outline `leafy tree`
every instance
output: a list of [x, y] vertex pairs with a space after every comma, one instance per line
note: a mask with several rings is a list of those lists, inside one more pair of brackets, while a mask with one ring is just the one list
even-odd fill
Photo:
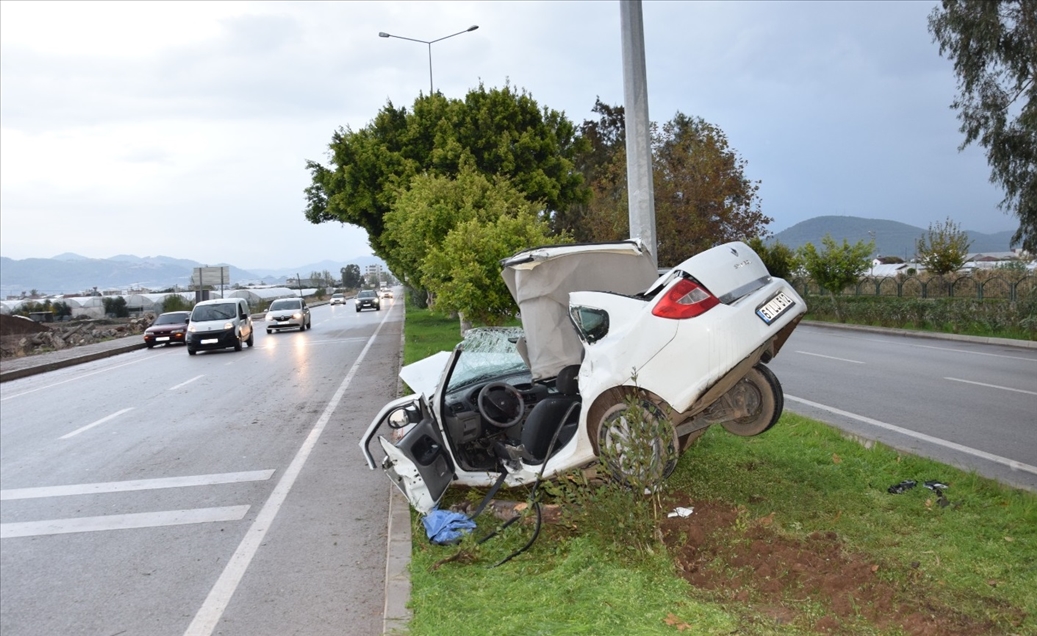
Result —
[[456, 178], [428, 175], [416, 176], [409, 191], [403, 193], [386, 217], [383, 244], [388, 248], [386, 262], [409, 286], [420, 289], [430, 289], [424, 279], [423, 265], [428, 256], [439, 249], [449, 233], [457, 226], [473, 219], [482, 222], [491, 222], [505, 215], [515, 215], [521, 212], [535, 214], [537, 207], [527, 201], [511, 182], [501, 177], [491, 179], [471, 168], [466, 168]]
[[112, 297], [111, 296], [102, 297], [102, 301], [106, 315], [118, 318], [124, 318], [129, 316], [129, 312], [125, 298], [121, 296]]
[[54, 313], [56, 318], [71, 317], [72, 313], [72, 308], [66, 301], [55, 301], [52, 306], [52, 310]]
[[163, 302], [161, 311], [164, 313], [166, 312], [179, 311], [190, 311], [193, 307], [193, 303], [187, 300], [178, 294], [174, 294], [166, 297]]
[[1030, 253], [1037, 253], [1037, 80], [1037, 0], [944, 0], [929, 16], [929, 29], [939, 46], [940, 54], [953, 61], [958, 81], [958, 95], [950, 106], [956, 110], [965, 139], [959, 150], [976, 141], [985, 148], [991, 171], [990, 180], [1003, 188], [1005, 196], [999, 207], [1017, 214], [1020, 224], [1012, 239], [1012, 246], [1020, 244]]
[[811, 243], [807, 243], [799, 249], [799, 254], [802, 259], [804, 267], [815, 283], [822, 289], [827, 291], [832, 301], [837, 318], [841, 321], [842, 317], [836, 297], [848, 286], [857, 282], [870, 265], [870, 256], [874, 249], [874, 242], [859, 241], [851, 246], [845, 238], [840, 246], [830, 235], [826, 234], [822, 239], [824, 249], [820, 251]]
[[344, 288], [351, 289], [359, 288], [361, 283], [361, 272], [359, 266], [355, 264], [350, 264], [340, 270], [342, 278], [342, 283]]
[[971, 242], [966, 231], [961, 230], [957, 224], [947, 218], [945, 222], [929, 225], [928, 233], [917, 240], [916, 245], [918, 261], [928, 271], [935, 274], [942, 275], [957, 271], [964, 264]]
[[760, 237], [754, 237], [747, 241], [747, 245], [758, 254], [772, 276], [787, 280], [800, 265], [800, 260], [796, 252], [779, 241], [775, 241], [769, 245]]
[[305, 216], [313, 223], [332, 221], [349, 223], [366, 229], [374, 252], [389, 262], [393, 256], [383, 243], [385, 216], [418, 175], [456, 177], [466, 167], [487, 175], [507, 177], [528, 201], [537, 201], [547, 214], [587, 198], [587, 191], [571, 159], [583, 143], [575, 136], [575, 126], [560, 112], [540, 107], [526, 91], [516, 91], [509, 85], [501, 89], [487, 89], [481, 85], [462, 100], [449, 100], [440, 93], [418, 97], [411, 111], [388, 103], [368, 126], [355, 132], [346, 127], [333, 133], [328, 166], [312, 161], [307, 162], [312, 184], [305, 191], [307, 202]]
[[461, 222], [449, 232], [438, 249], [430, 252], [422, 265], [423, 279], [435, 300], [433, 309], [438, 312], [456, 312], [461, 316], [462, 324], [473, 320], [496, 326], [519, 311], [501, 277], [500, 261], [523, 249], [533, 246], [572, 242], [568, 236], [552, 236], [551, 227], [528, 209], [513, 215], [501, 215], [489, 221], [472, 218]]
[[772, 219], [762, 214], [758, 196], [759, 182], [750, 181], [745, 175], [746, 162], [731, 148], [723, 131], [700, 118], [688, 117], [679, 112], [653, 136], [655, 206], [657, 219], [658, 259], [659, 264], [674, 265], [701, 251], [728, 241], [743, 240], [762, 234]]
[[[679, 112], [663, 126], [652, 125], [653, 175], [659, 264], [675, 264], [698, 252], [724, 242], [761, 235], [771, 219], [761, 214], [758, 194], [759, 183], [745, 178], [746, 162], [731, 148], [723, 131], [699, 118], [689, 117]], [[584, 121], [580, 133], [586, 137], [588, 150], [577, 159], [591, 190], [591, 201], [582, 208], [570, 211], [562, 228], [568, 229], [581, 240], [608, 241], [629, 237], [625, 141], [622, 107], [608, 107], [598, 100], [593, 111], [602, 115], [598, 121]], [[574, 227], [577, 219], [582, 227]]]

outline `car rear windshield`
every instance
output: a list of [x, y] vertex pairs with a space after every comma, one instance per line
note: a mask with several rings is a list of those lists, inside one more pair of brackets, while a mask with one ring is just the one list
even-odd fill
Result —
[[196, 322], [218, 320], [222, 320], [235, 318], [237, 309], [236, 304], [230, 303], [221, 303], [223, 304], [201, 305], [195, 307], [192, 313], [192, 321]]
[[301, 308], [301, 300], [294, 299], [287, 299], [285, 300], [275, 300], [270, 306], [270, 311], [283, 310], [292, 310]]
[[174, 313], [168, 313], [160, 315], [153, 324], [157, 325], [176, 324], [181, 324], [186, 322], [189, 315], [187, 312], [178, 312]]

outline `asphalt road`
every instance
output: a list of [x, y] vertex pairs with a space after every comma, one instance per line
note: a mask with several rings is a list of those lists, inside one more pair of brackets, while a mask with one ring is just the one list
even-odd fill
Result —
[[800, 325], [770, 365], [781, 381], [786, 397], [786, 409], [829, 422], [845, 430], [914, 453], [930, 457], [1021, 487], [1037, 491], [1037, 349], [901, 336]]
[[258, 320], [254, 348], [188, 356], [184, 347], [143, 350], [3, 384], [0, 390], [0, 632], [6, 635], [224, 634], [228, 635], [382, 633], [389, 483], [380, 472], [369, 471], [355, 443], [379, 407], [396, 394], [403, 305], [387, 302], [382, 311], [356, 313], [352, 305], [313, 308], [313, 330], [267, 334]]

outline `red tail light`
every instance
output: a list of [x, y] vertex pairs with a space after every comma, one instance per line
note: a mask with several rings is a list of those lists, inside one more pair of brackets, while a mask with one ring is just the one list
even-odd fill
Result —
[[719, 300], [703, 287], [691, 280], [682, 279], [667, 292], [654, 308], [652, 312], [655, 316], [672, 319], [683, 319], [698, 316], [719, 304]]

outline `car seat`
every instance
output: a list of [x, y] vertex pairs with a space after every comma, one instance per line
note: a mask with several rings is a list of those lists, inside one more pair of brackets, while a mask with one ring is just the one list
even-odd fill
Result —
[[557, 437], [553, 447], [554, 451], [561, 448], [573, 438], [578, 426], [581, 401], [579, 394], [577, 379], [580, 365], [569, 365], [560, 371], [555, 381], [558, 392], [538, 402], [530, 412], [522, 428], [521, 435], [521, 442], [524, 449], [523, 459], [527, 464], [538, 465], [546, 460], [551, 442], [557, 431]]

